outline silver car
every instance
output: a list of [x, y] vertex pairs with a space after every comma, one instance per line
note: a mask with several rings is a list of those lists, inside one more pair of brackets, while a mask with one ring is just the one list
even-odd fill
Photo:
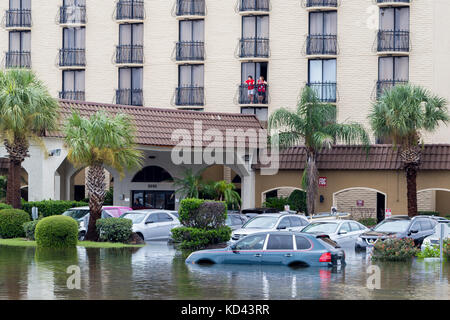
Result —
[[136, 210], [125, 213], [121, 218], [130, 219], [133, 223], [133, 232], [137, 233], [144, 241], [156, 240], [166, 240], [170, 238], [172, 229], [181, 225], [179, 220], [170, 210], [149, 209], [147, 210]]
[[331, 240], [335, 241], [337, 243], [341, 246], [353, 245], [361, 233], [369, 231], [369, 229], [360, 223], [356, 221], [352, 220], [337, 220], [333, 219], [331, 220], [324, 220], [313, 222], [304, 228], [302, 231], [303, 232], [315, 234], [325, 234], [329, 236]]
[[250, 234], [261, 232], [278, 231], [301, 231], [305, 226], [309, 224], [308, 220], [304, 217], [299, 215], [282, 213], [274, 214], [276, 213], [270, 213], [266, 214], [260, 214], [246, 222], [240, 229], [235, 230], [232, 234], [232, 241], [236, 241]]
[[424, 239], [421, 246], [421, 250], [426, 250], [424, 249], [428, 247], [439, 246], [440, 241], [441, 225], [444, 229], [444, 239], [449, 238], [450, 236], [450, 220], [440, 220], [438, 224], [434, 227], [434, 233]]

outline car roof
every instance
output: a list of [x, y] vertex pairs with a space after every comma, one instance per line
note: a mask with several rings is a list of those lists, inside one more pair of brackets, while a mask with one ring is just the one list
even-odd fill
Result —
[[284, 216], [288, 216], [301, 217], [304, 219], [307, 219], [304, 216], [296, 214], [284, 213], [280, 212], [282, 213], [271, 213], [261, 214], [257, 216], [260, 217], [275, 217], [279, 218]]
[[141, 214], [146, 213], [144, 214], [155, 212], [164, 212], [168, 213], [177, 212], [173, 210], [155, 209], [141, 209], [139, 210], [129, 210], [131, 211], [125, 213], [133, 214], [131, 213], [139, 214], [139, 213]]
[[[103, 206], [102, 208], [103, 210], [108, 209], [129, 209], [131, 212], [132, 208], [124, 206]], [[83, 206], [81, 207], [76, 207], [68, 209], [69, 210], [88, 210], [90, 209], [89, 206]]]

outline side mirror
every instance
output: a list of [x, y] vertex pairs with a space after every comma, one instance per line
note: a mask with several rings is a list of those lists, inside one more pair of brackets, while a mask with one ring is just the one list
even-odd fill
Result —
[[339, 235], [344, 235], [348, 233], [346, 230], [343, 230], [339, 232]]
[[279, 226], [278, 225], [277, 230], [285, 230], [286, 228], [286, 226]]
[[149, 224], [154, 223], [154, 221], [146, 221], [145, 224]]
[[418, 229], [411, 229], [410, 231], [411, 235], [413, 233], [418, 233], [419, 232]]

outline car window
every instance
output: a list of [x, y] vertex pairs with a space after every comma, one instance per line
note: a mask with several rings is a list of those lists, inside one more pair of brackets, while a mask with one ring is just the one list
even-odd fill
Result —
[[433, 227], [433, 226], [430, 221], [426, 220], [421, 220], [420, 222], [421, 230], [423, 231], [427, 230], [431, 230]]
[[297, 250], [305, 250], [311, 248], [311, 244], [309, 240], [302, 236], [297, 236], [295, 237], [296, 241]]
[[394, 232], [392, 233], [401, 232], [405, 232], [410, 224], [410, 220], [391, 220], [387, 219], [389, 220], [385, 220], [374, 227], [374, 230], [380, 232]]
[[154, 223], [159, 222], [158, 215], [155, 213], [151, 213], [153, 214], [150, 214], [146, 221], [147, 222], [152, 222]]
[[290, 222], [292, 227], [297, 227], [302, 226], [302, 219], [297, 217], [289, 217]]
[[257, 216], [247, 222], [243, 225], [243, 228], [254, 228], [265, 229], [269, 229], [273, 228], [276, 224], [278, 220], [278, 218], [274, 216], [273, 217], [269, 216]]
[[103, 210], [105, 211], [112, 217], [119, 217], [120, 213], [119, 215], [119, 212], [117, 208], [110, 208]]
[[145, 213], [126, 213], [120, 218], [124, 218], [132, 220], [133, 224], [137, 224], [142, 222], [146, 215]]
[[343, 223], [340, 228], [339, 231], [340, 232], [344, 231], [349, 232], [351, 232], [350, 224], [348, 223]]
[[352, 231], [359, 231], [364, 229], [357, 223], [355, 222], [350, 222], [350, 226]]
[[234, 216], [231, 216], [231, 220], [233, 225], [238, 225], [242, 224], [242, 222], [240, 218], [236, 216], [232, 215]]
[[160, 222], [174, 221], [173, 220], [172, 216], [171, 218], [167, 213], [162, 212], [163, 213], [157, 213], [159, 223]]
[[419, 222], [420, 221], [416, 221], [411, 225], [410, 230], [418, 230], [419, 232], [422, 231], [421, 226]]
[[336, 232], [336, 231], [338, 224], [334, 222], [316, 222], [310, 224], [301, 231], [311, 233], [315, 232], [332, 233]]
[[266, 238], [266, 234], [259, 234], [261, 235], [256, 235], [248, 236], [243, 239], [236, 244], [235, 247], [236, 250], [262, 250], [264, 245], [264, 242]]
[[277, 227], [277, 228], [281, 229], [283, 228], [287, 228], [291, 227], [291, 225], [289, 217], [286, 217], [282, 218]]
[[293, 239], [292, 235], [290, 235], [270, 234], [267, 246], [267, 250], [293, 250]]

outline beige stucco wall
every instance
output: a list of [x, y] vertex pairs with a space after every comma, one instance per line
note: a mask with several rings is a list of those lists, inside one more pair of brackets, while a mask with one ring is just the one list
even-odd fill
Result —
[[[353, 120], [366, 124], [377, 77], [378, 56], [373, 49], [378, 22], [378, 7], [370, 0], [343, 0], [338, 10], [338, 37], [339, 53], [337, 57], [338, 109], [338, 121]], [[269, 113], [282, 106], [292, 108], [296, 105], [300, 89], [308, 79], [308, 60], [304, 54], [305, 38], [308, 32], [308, 11], [301, 6], [301, 1], [272, 1], [272, 10], [270, 14], [270, 35], [271, 55], [269, 62], [268, 78], [270, 86], [270, 96]], [[205, 111], [240, 112], [239, 106], [235, 103], [238, 85], [240, 81], [240, 62], [234, 55], [241, 32], [241, 17], [235, 10], [236, 0], [222, 1], [206, 0], [207, 12], [205, 19], [205, 107]], [[450, 63], [448, 57], [450, 50], [450, 41], [445, 40], [443, 30], [450, 30], [450, 2], [446, 0], [421, 0], [411, 2], [411, 21], [410, 81], [427, 87], [450, 100]], [[171, 13], [175, 0], [161, 1], [145, 0], [146, 17], [144, 24], [144, 102], [146, 106], [170, 107], [178, 79], [177, 64], [171, 59], [173, 50], [178, 37], [178, 21]], [[86, 100], [109, 103], [113, 101], [118, 79], [118, 69], [113, 63], [114, 46], [118, 43], [118, 24], [113, 18], [115, 1], [87, 0], [86, 52], [87, 56], [86, 79]], [[56, 65], [57, 53], [62, 41], [62, 28], [55, 22], [61, 0], [36, 1], [32, 0], [32, 66], [42, 80], [48, 85], [51, 92], [56, 96], [62, 85], [62, 73]], [[442, 127], [437, 133], [426, 137], [427, 142], [440, 143], [449, 143], [450, 127]], [[0, 29], [0, 53], [8, 50], [8, 32]], [[8, 1], [0, 1], [0, 11], [2, 15], [8, 6]]]
[[445, 191], [440, 190], [436, 191], [436, 211], [438, 211], [439, 212], [441, 216], [446, 216], [450, 215], [450, 191]]

